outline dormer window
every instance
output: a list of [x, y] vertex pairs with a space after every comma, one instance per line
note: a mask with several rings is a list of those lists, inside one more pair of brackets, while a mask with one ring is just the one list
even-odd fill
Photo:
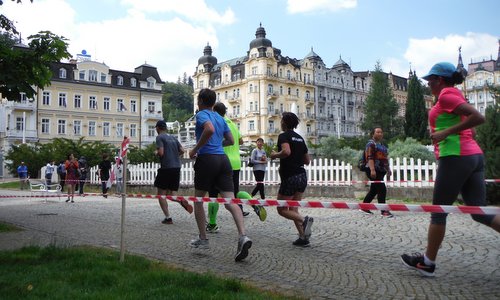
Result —
[[97, 73], [99, 73], [95, 70], [89, 70], [89, 81], [92, 81], [97, 82]]
[[151, 77], [147, 79], [147, 88], [154, 88], [155, 86], [156, 81], [155, 80], [155, 79]]
[[117, 85], [123, 85], [123, 77], [122, 76], [118, 76], [117, 79]]
[[131, 87], [136, 87], [137, 86], [137, 82], [136, 78], [131, 78], [131, 79], [130, 83]]
[[59, 71], [59, 78], [67, 78], [67, 74], [66, 69], [62, 68], [60, 68]]
[[79, 80], [85, 80], [85, 70], [80, 70], [79, 73]]
[[101, 83], [106, 83], [107, 75], [105, 73], [101, 73]]

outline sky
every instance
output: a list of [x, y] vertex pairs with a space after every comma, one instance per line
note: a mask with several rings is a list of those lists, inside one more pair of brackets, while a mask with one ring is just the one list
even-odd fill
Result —
[[500, 0], [455, 1], [451, 0], [254, 0], [59, 0], [24, 0], [22, 5], [10, 0], [4, 0], [0, 13], [15, 21], [15, 25], [25, 42], [28, 36], [44, 30], [48, 30], [69, 40], [69, 52], [75, 56], [85, 50], [91, 55], [93, 60], [104, 63], [112, 69], [132, 72], [137, 67], [145, 63], [156, 66], [163, 81], [174, 82], [185, 73], [189, 76], [193, 75], [207, 42], [212, 47], [213, 55], [221, 62], [246, 55], [257, 28], [261, 23], [274, 47], [280, 49], [283, 56], [302, 59], [313, 49], [323, 60], [328, 68], [341, 58], [350, 65], [353, 71], [373, 70], [379, 60], [383, 70], [406, 78], [411, 67], [421, 78], [435, 62], [448, 61], [456, 65], [460, 46], [464, 63], [498, 58], [500, 31]]

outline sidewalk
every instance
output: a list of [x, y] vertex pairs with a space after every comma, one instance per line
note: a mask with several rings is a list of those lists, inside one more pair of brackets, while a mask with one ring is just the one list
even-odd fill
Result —
[[[221, 231], [210, 236], [210, 250], [191, 249], [187, 243], [197, 235], [194, 215], [189, 215], [176, 203], [169, 202], [174, 225], [160, 224], [163, 217], [156, 199], [127, 199], [125, 244], [128, 252], [147, 256], [190, 271], [207, 272], [238, 278], [263, 288], [316, 299], [500, 299], [500, 235], [488, 228], [472, 221], [469, 215], [449, 215], [447, 235], [442, 246], [435, 279], [421, 278], [418, 273], [402, 266], [399, 257], [403, 252], [424, 251], [429, 215], [424, 213], [416, 214], [396, 212], [393, 219], [382, 218], [379, 214], [365, 215], [353, 210], [313, 209], [301, 209], [302, 214], [315, 217], [310, 248], [297, 248], [291, 244], [296, 238], [294, 223], [279, 217], [274, 207], [268, 207], [268, 219], [262, 223], [254, 213], [244, 219], [248, 235], [254, 240], [248, 258], [240, 263], [233, 262], [237, 244], [237, 231], [229, 213], [221, 206], [218, 220]], [[96, 196], [76, 197], [73, 204], [54, 198], [45, 203], [43, 198], [0, 198], [0, 220], [25, 228], [24, 232], [0, 233], [0, 249], [12, 249], [27, 245], [42, 245], [55, 244], [65, 246], [86, 244], [119, 249], [120, 237], [121, 198], [111, 196], [107, 199]], [[0, 190], [0, 195], [28, 195], [18, 191]]]

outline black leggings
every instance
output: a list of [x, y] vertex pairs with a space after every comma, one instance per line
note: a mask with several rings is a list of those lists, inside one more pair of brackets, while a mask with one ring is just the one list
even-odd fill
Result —
[[[460, 192], [466, 205], [471, 206], [487, 206], [485, 190], [484, 169], [484, 158], [482, 154], [468, 156], [451, 156], [441, 157], [438, 162], [438, 169], [434, 187], [433, 200], [433, 205], [452, 205], [457, 198]], [[476, 221], [486, 225], [490, 226], [495, 215], [481, 215], [471, 214], [471, 217]], [[447, 213], [431, 213], [431, 223], [444, 225], [446, 222]]]
[[[380, 182], [382, 183], [371, 183], [369, 192], [366, 195], [363, 201], [363, 203], [371, 203], [372, 200], [377, 196], [378, 203], [386, 203], [386, 195], [387, 191], [386, 186], [384, 182]], [[376, 171], [376, 178], [370, 178], [370, 171], [366, 172], [368, 178], [371, 180], [379, 181], [383, 181], [386, 174], [386, 172], [382, 172]]]
[[264, 187], [264, 183], [265, 171], [261, 170], [254, 170], [253, 172], [255, 179], [257, 182], [256, 186], [252, 192], [252, 194], [251, 192], [252, 197], [257, 194], [258, 191], [260, 194], [261, 199], [265, 199]]

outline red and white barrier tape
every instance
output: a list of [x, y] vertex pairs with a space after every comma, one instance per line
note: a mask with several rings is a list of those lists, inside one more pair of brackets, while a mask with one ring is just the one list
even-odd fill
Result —
[[[291, 207], [316, 208], [343, 209], [384, 210], [414, 212], [428, 212], [447, 213], [468, 214], [491, 215], [500, 215], [500, 207], [461, 206], [434, 205], [400, 204], [353, 203], [343, 202], [321, 201], [307, 201], [263, 199], [265, 200], [253, 199], [223, 198], [195, 197], [193, 196], [166, 196], [167, 199], [178, 202], [184, 200], [196, 202], [216, 202], [222, 204], [234, 204], [257, 205], [268, 206]], [[59, 195], [0, 195], [0, 198], [26, 198], [31, 197], [36, 198], [65, 197], [66, 193]], [[141, 194], [127, 194], [126, 196], [130, 198], [142, 198], [155, 199], [160, 197], [159, 195]], [[102, 194], [92, 193], [87, 193], [83, 196], [102, 196]]]

